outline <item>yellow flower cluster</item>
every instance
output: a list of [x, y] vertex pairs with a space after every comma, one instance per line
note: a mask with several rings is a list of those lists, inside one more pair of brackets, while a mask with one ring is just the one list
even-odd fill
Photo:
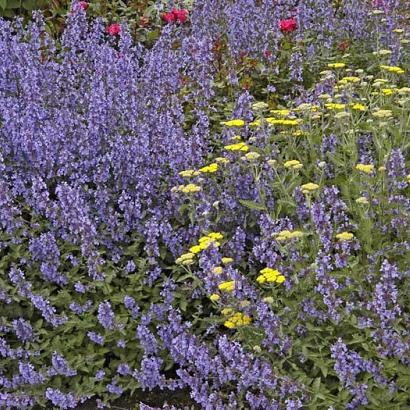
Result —
[[186, 170], [179, 172], [179, 175], [186, 178], [197, 176], [200, 174], [199, 171], [194, 170], [192, 169], [188, 169], [190, 170]]
[[353, 109], [351, 110], [358, 111], [366, 111], [367, 109], [368, 108], [364, 105], [359, 103], [355, 103], [353, 104], [352, 104], [351, 108]]
[[186, 185], [182, 185], [175, 187], [173, 187], [171, 191], [174, 192], [181, 192], [187, 194], [196, 193], [200, 191], [201, 191], [201, 187], [195, 184], [188, 184]]
[[215, 246], [220, 246], [220, 242], [219, 241], [223, 239], [223, 235], [221, 233], [217, 232], [213, 232], [211, 233], [198, 239], [198, 244], [193, 246], [189, 249], [191, 253], [197, 254], [204, 250], [208, 248], [211, 244]]
[[194, 257], [203, 250], [208, 248], [212, 244], [219, 247], [220, 243], [219, 241], [223, 239], [223, 235], [218, 232], [212, 232], [207, 235], [199, 239], [198, 244], [193, 246], [189, 249], [189, 253], [184, 254], [180, 256], [180, 257], [176, 259], [176, 263], [185, 266], [190, 265], [194, 263]]
[[355, 236], [352, 233], [348, 232], [343, 232], [336, 235], [336, 239], [340, 240], [341, 241], [350, 241]]
[[238, 328], [239, 327], [249, 325], [251, 322], [251, 318], [247, 315], [240, 312], [237, 312], [226, 320], [224, 323], [224, 326], [230, 329]]
[[344, 77], [340, 80], [338, 82], [339, 85], [346, 85], [350, 83], [357, 83], [361, 81], [362, 80], [358, 77], [350, 76], [352, 77]]
[[303, 166], [303, 164], [299, 162], [301, 161], [295, 160], [289, 160], [284, 163], [284, 167], [296, 170], [301, 169]]
[[300, 238], [301, 237], [303, 236], [303, 232], [295, 230], [295, 231], [284, 230], [277, 233], [275, 237], [277, 241], [283, 241]]
[[226, 126], [229, 127], [241, 127], [245, 125], [245, 121], [241, 119], [234, 119], [232, 120], [221, 122], [221, 124]]
[[271, 125], [276, 125], [295, 126], [299, 124], [300, 124], [301, 120], [299, 119], [277, 119], [273, 117], [268, 117], [267, 119], [266, 117], [266, 122]]
[[178, 258], [176, 259], [176, 263], [185, 266], [193, 264], [194, 262], [193, 258], [195, 257], [195, 254], [190, 252], [182, 255]]
[[253, 127], [257, 127], [261, 125], [261, 121], [258, 119], [256, 120], [255, 120], [249, 123], [249, 126]]
[[217, 163], [213, 163], [209, 165], [201, 168], [200, 167], [199, 172], [204, 173], [215, 173], [218, 169], [218, 165]]
[[391, 110], [385, 110], [381, 109], [373, 112], [373, 116], [377, 118], [388, 118], [392, 116], [393, 114]]
[[235, 288], [235, 282], [234, 280], [232, 281], [227, 281], [223, 282], [218, 285], [218, 289], [225, 292], [232, 292]]
[[221, 266], [217, 266], [212, 269], [212, 273], [217, 275], [222, 274], [223, 270], [223, 268]]
[[246, 154], [245, 153], [244, 159], [248, 160], [249, 161], [254, 161], [260, 158], [260, 154], [256, 152], [250, 152]]
[[370, 164], [357, 164], [355, 168], [357, 170], [367, 174], [372, 174], [374, 171], [374, 165]]
[[338, 62], [334, 63], [330, 63], [326, 66], [329, 68], [343, 68], [347, 65], [346, 64], [341, 62]]
[[320, 106], [309, 103], [301, 103], [300, 106], [299, 104], [295, 110], [296, 111], [305, 111], [316, 112], [319, 110]]
[[319, 187], [320, 186], [314, 183], [308, 183], [301, 186], [301, 188], [303, 193], [306, 194], [316, 191]]
[[362, 197], [357, 198], [355, 201], [356, 203], [361, 204], [368, 204], [369, 202], [367, 198], [362, 196]]
[[399, 74], [403, 74], [406, 72], [402, 68], [397, 66], [392, 66], [382, 65], [379, 67], [383, 70], [387, 71], [391, 73]]
[[250, 147], [243, 142], [240, 142], [238, 143], [224, 146], [225, 150], [230, 151], [237, 151], [248, 152]]
[[271, 110], [270, 113], [277, 116], [281, 117], [285, 117], [289, 115], [290, 114], [290, 110], [288, 109], [274, 109], [276, 110]]
[[261, 274], [256, 278], [257, 282], [261, 284], [266, 283], [270, 283], [274, 282], [279, 283], [279, 284], [284, 282], [285, 280], [285, 276], [283, 275], [277, 270], [267, 267], [260, 271]]

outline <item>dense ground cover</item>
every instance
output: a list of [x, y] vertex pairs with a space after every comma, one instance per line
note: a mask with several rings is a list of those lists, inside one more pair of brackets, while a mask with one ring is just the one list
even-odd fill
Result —
[[126, 22], [95, 20], [85, 2], [74, 2], [60, 39], [49, 35], [40, 14], [26, 27], [20, 20], [0, 22], [0, 284], [0, 408], [24, 408], [36, 405], [59, 408], [75, 408], [94, 397], [100, 407], [140, 389], [186, 390], [201, 409], [403, 408], [408, 404], [410, 379], [409, 290], [410, 260], [410, 141], [409, 36], [397, 0], [331, 2], [325, 1], [206, 0], [192, 3], [153, 7], [153, 26], [130, 32]]

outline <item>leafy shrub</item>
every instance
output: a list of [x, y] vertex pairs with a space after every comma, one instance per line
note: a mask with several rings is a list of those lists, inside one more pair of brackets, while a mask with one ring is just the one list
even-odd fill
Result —
[[[75, 2], [60, 40], [52, 39], [39, 15], [26, 27], [19, 21], [0, 20], [0, 178], [1, 189], [0, 306], [1, 407], [52, 406], [71, 409], [91, 397], [100, 397], [99, 406], [136, 389], [189, 387], [193, 399], [204, 408], [319, 408], [338, 407], [401, 408], [408, 399], [409, 169], [408, 120], [408, 37], [391, 2], [383, 2], [384, 12], [365, 2], [361, 9], [351, 0], [334, 6], [324, 1], [303, 0], [295, 11], [292, 4], [276, 5], [269, 1], [215, 1], [195, 2], [187, 20], [159, 21], [172, 8], [155, 9], [158, 38], [147, 47], [133, 40], [130, 29], [115, 18], [93, 20], [93, 7], [84, 10]], [[281, 21], [294, 18], [284, 31]]]

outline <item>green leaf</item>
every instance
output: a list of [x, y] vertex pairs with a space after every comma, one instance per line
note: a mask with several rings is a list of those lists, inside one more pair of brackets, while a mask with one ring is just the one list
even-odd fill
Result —
[[0, 9], [1, 7], [4, 11], [6, 9], [7, 5], [7, 0], [0, 0]]
[[254, 201], [248, 200], [244, 200], [240, 199], [239, 202], [246, 207], [250, 209], [257, 210], [266, 211], [266, 207], [262, 204], [258, 203]]
[[22, 1], [20, 0], [8, 0], [6, 1], [7, 5], [8, 10], [9, 9], [13, 9], [20, 8], [22, 5]]

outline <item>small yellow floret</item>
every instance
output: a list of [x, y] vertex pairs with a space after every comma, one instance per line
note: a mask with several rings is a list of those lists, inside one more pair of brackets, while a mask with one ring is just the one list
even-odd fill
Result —
[[222, 283], [218, 285], [219, 290], [227, 292], [232, 292], [235, 288], [235, 281], [225, 281], [227, 282], [222, 282]]
[[330, 63], [326, 66], [329, 68], [343, 68], [347, 65], [346, 64], [341, 62], [338, 62], [334, 63]]
[[228, 145], [224, 146], [225, 150], [230, 151], [238, 151], [247, 152], [249, 151], [249, 147], [243, 142], [240, 142], [240, 143]]
[[305, 194], [310, 193], [316, 191], [319, 187], [320, 186], [314, 183], [308, 183], [301, 186], [302, 192]]
[[374, 165], [370, 164], [357, 164], [355, 168], [357, 170], [363, 172], [367, 174], [372, 174], [374, 171]]
[[355, 236], [352, 233], [348, 232], [343, 232], [338, 234], [337, 233], [336, 237], [338, 240], [345, 241], [350, 241]]
[[241, 119], [232, 119], [234, 120], [224, 121], [226, 122], [221, 122], [221, 124], [226, 126], [229, 127], [241, 127], [245, 125], [245, 121]]
[[201, 168], [198, 170], [202, 173], [215, 173], [218, 169], [218, 165], [217, 163], [213, 163], [209, 165]]

